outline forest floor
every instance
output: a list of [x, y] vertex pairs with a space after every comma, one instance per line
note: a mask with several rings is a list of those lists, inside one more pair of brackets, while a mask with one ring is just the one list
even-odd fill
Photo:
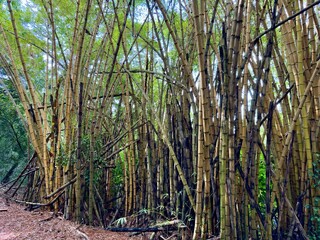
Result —
[[84, 225], [80, 225], [66, 220], [61, 217], [53, 217], [53, 213], [41, 210], [27, 211], [24, 206], [12, 202], [0, 197], [0, 240], [49, 240], [53, 239], [76, 240], [85, 239], [100, 240], [121, 240], [130, 239], [134, 240], [141, 239], [145, 239], [141, 236], [129, 237], [129, 233], [120, 233], [108, 231], [99, 228], [95, 228]]

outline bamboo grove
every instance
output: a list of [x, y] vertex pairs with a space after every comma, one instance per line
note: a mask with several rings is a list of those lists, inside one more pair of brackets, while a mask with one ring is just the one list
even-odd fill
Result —
[[[40, 205], [62, 212], [65, 218], [88, 224], [109, 227], [118, 219], [126, 219], [128, 225], [134, 226], [174, 219], [182, 224], [178, 235], [180, 239], [205, 239], [215, 236], [226, 239], [307, 239], [320, 233], [320, 193], [319, 189], [320, 171], [320, 2], [312, 0], [192, 0], [188, 1], [174, 0], [120, 0], [89, 0], [57, 1], [47, 0], [17, 1], [1, 1], [0, 32], [0, 87], [7, 89], [7, 94], [12, 95], [12, 85], [20, 100], [10, 98], [25, 125], [34, 153], [25, 169], [27, 184], [23, 199], [30, 207]], [[7, 195], [12, 194], [13, 189], [7, 189]], [[27, 173], [29, 167], [36, 169]]]

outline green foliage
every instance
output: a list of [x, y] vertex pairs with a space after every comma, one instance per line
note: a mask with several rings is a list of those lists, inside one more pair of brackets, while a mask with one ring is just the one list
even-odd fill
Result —
[[[27, 156], [28, 142], [27, 135], [24, 128], [23, 124], [20, 119], [14, 107], [9, 98], [4, 91], [0, 84], [0, 87], [0, 146], [0, 179], [1, 181], [6, 174], [13, 165], [18, 164], [18, 166], [15, 170], [11, 178], [15, 177], [20, 171], [26, 161]], [[15, 93], [11, 94], [15, 97]]]
[[112, 187], [113, 187], [112, 191], [115, 193], [119, 191], [119, 189], [123, 184], [123, 174], [122, 165], [124, 161], [125, 161], [123, 152], [122, 151], [119, 155], [119, 157], [115, 162], [115, 167], [112, 171], [113, 178], [112, 179], [113, 183]]
[[[315, 196], [314, 201], [312, 205], [307, 205], [306, 208], [311, 208], [311, 215], [308, 224], [308, 234], [311, 240], [314, 240], [319, 239], [320, 234], [320, 230], [319, 225], [320, 227], [320, 196]], [[313, 171], [312, 178], [315, 189], [319, 188], [320, 186], [320, 153], [319, 153], [315, 155], [316, 159], [313, 163]]]
[[56, 158], [56, 162], [60, 165], [64, 166], [68, 166], [67, 165], [69, 161], [69, 160], [67, 156], [64, 152], [62, 148], [59, 154]]
[[258, 195], [258, 202], [260, 207], [263, 212], [265, 212], [266, 208], [266, 171], [266, 167], [265, 160], [262, 153], [260, 153], [259, 164], [258, 183], [258, 190], [259, 188]]

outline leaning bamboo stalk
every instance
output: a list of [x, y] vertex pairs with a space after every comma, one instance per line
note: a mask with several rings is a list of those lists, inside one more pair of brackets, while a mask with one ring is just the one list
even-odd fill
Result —
[[[16, 27], [15, 18], [12, 9], [11, 4], [11, 0], [7, 0], [7, 3], [10, 14], [11, 21], [14, 32], [15, 40], [18, 50], [19, 56], [22, 66], [23, 72], [26, 78], [30, 92], [31, 97], [34, 108], [34, 116], [36, 121], [37, 131], [39, 135], [38, 137], [37, 135], [37, 141], [42, 142], [42, 138], [43, 134], [41, 124], [41, 116], [37, 106], [39, 102], [35, 89], [31, 80], [28, 73], [26, 64], [23, 56], [20, 42], [17, 29]], [[42, 156], [42, 152], [37, 153], [41, 159]]]
[[[1, 32], [6, 44], [6, 49], [9, 55], [9, 57], [11, 61], [13, 74], [13, 78], [12, 78], [17, 88], [18, 93], [24, 108], [25, 113], [28, 125], [28, 133], [29, 131], [31, 141], [37, 153], [41, 155], [39, 155], [40, 159], [42, 155], [40, 144], [38, 141], [37, 136], [37, 129], [33, 122], [33, 119], [31, 118], [31, 114], [29, 113], [30, 103], [24, 88], [22, 84], [22, 82], [19, 76], [18, 70], [14, 60], [12, 51], [7, 39], [5, 33], [1, 24], [0, 25], [0, 32]], [[5, 62], [5, 59], [1, 53], [1, 60], [2, 58]]]
[[275, 182], [279, 182], [280, 175], [283, 163], [285, 162], [289, 147], [289, 145], [292, 140], [293, 134], [296, 124], [301, 112], [307, 98], [309, 92], [312, 86], [314, 81], [318, 75], [320, 70], [320, 61], [318, 61], [315, 70], [314, 70], [310, 80], [309, 81], [301, 98], [300, 103], [296, 112], [292, 120], [283, 148], [280, 161], [278, 164], [277, 169], [275, 176], [277, 180]]
[[285, 160], [288, 150], [289, 142], [291, 141], [293, 134], [294, 129], [296, 125], [298, 119], [300, 115], [305, 102], [306, 101], [313, 83], [318, 75], [320, 70], [320, 61], [318, 61], [316, 66], [310, 79], [307, 86], [306, 86], [305, 90], [301, 96], [300, 102], [298, 106], [297, 110], [294, 115], [290, 126], [289, 131], [287, 135], [282, 153], [280, 161], [278, 165], [278, 167], [282, 167], [283, 164]]

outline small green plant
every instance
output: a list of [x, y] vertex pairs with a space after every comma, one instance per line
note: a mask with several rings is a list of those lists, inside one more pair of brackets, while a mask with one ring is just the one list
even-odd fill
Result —
[[127, 222], [127, 221], [126, 217], [122, 217], [114, 221], [114, 224], [117, 226], [115, 227], [120, 227], [124, 226]]

